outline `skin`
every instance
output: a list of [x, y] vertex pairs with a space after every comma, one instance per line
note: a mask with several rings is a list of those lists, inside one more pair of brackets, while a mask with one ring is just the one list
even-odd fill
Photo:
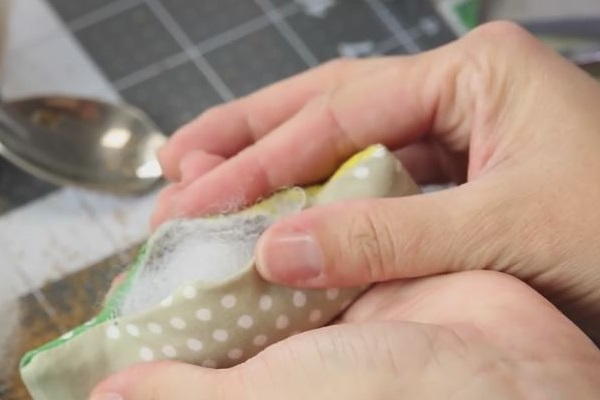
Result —
[[159, 156], [167, 177], [174, 182], [161, 193], [153, 221], [155, 226], [169, 218], [201, 215], [231, 210], [250, 203], [280, 187], [318, 182], [332, 173], [342, 160], [372, 143], [382, 143], [393, 149], [419, 183], [454, 181], [460, 185], [448, 190], [405, 198], [355, 201], [312, 209], [278, 222], [263, 235], [257, 247], [258, 268], [266, 279], [292, 286], [328, 287], [376, 284], [340, 318], [339, 324], [298, 335], [272, 346], [247, 362], [231, 369], [215, 371], [177, 363], [141, 364], [110, 378], [97, 387], [94, 399], [317, 399], [410, 398], [497, 399], [600, 398], [600, 352], [585, 334], [598, 336], [600, 316], [600, 226], [600, 113], [600, 85], [519, 28], [504, 22], [483, 26], [455, 43], [417, 56], [333, 62], [207, 112], [175, 134]]

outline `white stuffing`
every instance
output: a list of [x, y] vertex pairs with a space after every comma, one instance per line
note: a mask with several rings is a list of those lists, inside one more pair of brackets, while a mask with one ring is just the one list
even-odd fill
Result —
[[279, 198], [272, 206], [272, 213], [249, 215], [243, 213], [235, 215], [185, 220], [176, 220], [165, 224], [152, 236], [147, 244], [148, 252], [145, 256], [132, 284], [119, 306], [119, 315], [128, 315], [148, 310], [170, 295], [178, 288], [187, 283], [201, 282], [207, 284], [218, 284], [245, 268], [252, 259], [255, 245], [261, 235], [277, 218], [300, 211], [306, 202], [305, 193], [299, 189], [293, 189], [295, 196]]
[[120, 315], [127, 315], [143, 311], [157, 304], [186, 282], [202, 282], [208, 284], [219, 283], [246, 267], [252, 258], [255, 245], [260, 235], [273, 222], [272, 218], [263, 215], [254, 217], [226, 216], [209, 219], [180, 220], [171, 222], [162, 227], [148, 244], [149, 252], [120, 308]]

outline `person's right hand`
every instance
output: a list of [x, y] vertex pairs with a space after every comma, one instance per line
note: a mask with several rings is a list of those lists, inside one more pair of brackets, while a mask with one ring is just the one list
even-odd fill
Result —
[[478, 29], [455, 43], [417, 56], [338, 61], [294, 77], [239, 100], [210, 110], [179, 131], [159, 155], [166, 174], [175, 183], [162, 194], [154, 219], [155, 225], [168, 218], [213, 213], [247, 204], [281, 187], [319, 181], [330, 175], [342, 160], [372, 143], [382, 143], [395, 150], [416, 179], [423, 183], [442, 180], [468, 181], [450, 190], [405, 198], [356, 201], [311, 209], [278, 222], [263, 235], [258, 247], [259, 266], [263, 276], [275, 282], [308, 287], [347, 286], [463, 270], [488, 269], [510, 273], [536, 287], [590, 333], [600, 325], [600, 147], [600, 85], [519, 28], [505, 23], [493, 23]]

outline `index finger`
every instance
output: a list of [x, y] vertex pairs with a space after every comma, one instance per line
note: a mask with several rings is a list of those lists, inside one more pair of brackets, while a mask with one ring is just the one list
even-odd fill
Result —
[[327, 92], [313, 97], [299, 111], [257, 142], [230, 158], [222, 164], [194, 181], [179, 193], [170, 214], [164, 217], [179, 217], [226, 212], [248, 204], [282, 187], [314, 183], [323, 180], [346, 158], [370, 144], [381, 143], [391, 148], [397, 148], [416, 141], [431, 127], [437, 99], [427, 92], [431, 85], [437, 89], [444, 84], [445, 70], [432, 68], [431, 58], [441, 57], [433, 53], [417, 57], [393, 57], [382, 59], [378, 68], [366, 76], [346, 80]]
[[179, 162], [189, 151], [198, 150], [228, 158], [254, 143], [291, 117], [311, 99], [348, 79], [355, 79], [385, 62], [380, 59], [370, 59], [359, 62], [339, 59], [269, 86], [254, 93], [234, 101], [211, 108], [189, 123], [180, 128], [171, 138], [165, 147], [160, 150], [159, 157], [165, 176], [171, 180], [180, 180]]

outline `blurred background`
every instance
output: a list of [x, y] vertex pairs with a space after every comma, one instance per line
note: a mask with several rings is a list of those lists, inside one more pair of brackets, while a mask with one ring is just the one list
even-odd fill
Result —
[[[159, 131], [168, 136], [172, 131], [212, 105], [227, 101], [336, 57], [365, 57], [396, 54], [413, 54], [445, 44], [484, 21], [501, 18], [519, 21], [575, 62], [587, 67], [600, 60], [600, 2], [596, 0], [509, 0], [487, 1], [451, 0], [0, 0], [1, 62], [0, 85], [3, 104], [38, 96], [81, 96], [115, 104], [128, 103], [144, 111]], [[48, 182], [43, 173], [27, 172], [0, 155], [0, 353], [0, 399], [28, 399], [17, 373], [18, 358], [27, 350], [53, 338], [86, 320], [97, 310], [112, 277], [123, 269], [148, 233], [148, 220], [157, 190], [156, 186], [142, 194], [122, 196]], [[0, 124], [0, 153], [4, 154], [2, 144], [12, 133], [9, 125]], [[63, 142], [60, 149], [77, 153]]]

